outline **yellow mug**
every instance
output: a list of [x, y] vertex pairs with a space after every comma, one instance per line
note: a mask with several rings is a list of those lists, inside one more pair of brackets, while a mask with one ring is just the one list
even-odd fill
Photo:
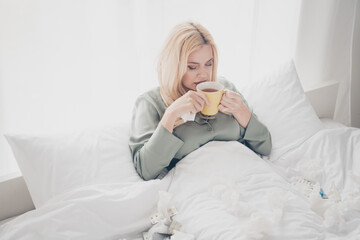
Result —
[[205, 104], [201, 112], [204, 115], [212, 116], [218, 113], [218, 107], [220, 103], [222, 96], [225, 92], [224, 87], [223, 85], [217, 82], [204, 82], [197, 85], [197, 92], [200, 92], [204, 94], [207, 98], [210, 104], [210, 107]]

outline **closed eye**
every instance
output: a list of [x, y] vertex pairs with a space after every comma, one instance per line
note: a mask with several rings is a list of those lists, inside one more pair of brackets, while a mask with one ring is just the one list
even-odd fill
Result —
[[205, 65], [206, 66], [212, 66], [213, 64], [213, 58], [209, 60]]
[[190, 70], [194, 70], [198, 67], [194, 66], [190, 66], [189, 64], [188, 69]]

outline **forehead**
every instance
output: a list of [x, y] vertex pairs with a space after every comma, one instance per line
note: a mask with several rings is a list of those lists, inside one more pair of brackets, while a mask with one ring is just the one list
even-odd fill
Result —
[[189, 56], [188, 61], [191, 62], [197, 62], [206, 61], [210, 60], [213, 56], [212, 51], [212, 49], [210, 45], [206, 44], [207, 45], [202, 45], [191, 53]]

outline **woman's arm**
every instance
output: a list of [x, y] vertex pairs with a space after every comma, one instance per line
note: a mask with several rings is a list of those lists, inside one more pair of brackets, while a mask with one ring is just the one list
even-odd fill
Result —
[[256, 115], [252, 112], [250, 120], [247, 126], [241, 134], [242, 135], [238, 141], [245, 144], [246, 145], [254, 151], [259, 154], [267, 156], [271, 153], [272, 144], [270, 132], [268, 131], [267, 127], [258, 120]]
[[231, 90], [225, 93], [219, 106], [219, 110], [224, 113], [228, 114], [232, 114], [242, 128], [241, 130], [240, 137], [238, 141], [242, 142], [254, 151], [262, 155], [269, 155], [271, 151], [272, 146], [271, 137], [270, 133], [264, 124], [263, 124], [258, 120], [256, 115], [250, 111], [249, 107], [246, 101], [233, 84], [223, 79], [222, 81], [226, 88]]
[[168, 131], [160, 122], [160, 115], [156, 107], [156, 103], [149, 97], [142, 95], [137, 99], [133, 113], [131, 130], [129, 142], [129, 146], [131, 151], [135, 168], [138, 173], [143, 179], [148, 180], [156, 178], [164, 168], [168, 166], [177, 152], [183, 144], [183, 141], [178, 138]]
[[175, 122], [179, 117], [188, 112], [193, 113], [200, 112], [204, 104], [209, 104], [207, 99], [204, 94], [191, 91], [188, 92], [176, 100], [167, 108], [162, 116], [157, 109], [160, 109], [159, 102], [153, 99], [146, 94], [140, 96], [136, 103], [133, 114], [131, 134], [129, 145], [132, 152], [133, 159], [136, 170], [143, 179], [148, 180], [157, 177], [164, 168], [168, 166], [177, 152], [183, 145], [183, 141], [172, 134]]
[[197, 92], [190, 90], [189, 91], [179, 98], [172, 103], [166, 110], [161, 120], [161, 124], [171, 133], [173, 132], [175, 121], [183, 115], [187, 113], [193, 114], [199, 112], [203, 109], [204, 104], [208, 105], [209, 107], [209, 102], [205, 95], [202, 93]]

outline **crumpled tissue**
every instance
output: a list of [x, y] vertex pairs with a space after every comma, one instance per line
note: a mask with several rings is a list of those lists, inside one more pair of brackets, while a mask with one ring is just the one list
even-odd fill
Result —
[[190, 113], [187, 113], [181, 116], [181, 118], [182, 118], [184, 122], [190, 121], [194, 121], [196, 114], [196, 113], [193, 114], [189, 112]]

